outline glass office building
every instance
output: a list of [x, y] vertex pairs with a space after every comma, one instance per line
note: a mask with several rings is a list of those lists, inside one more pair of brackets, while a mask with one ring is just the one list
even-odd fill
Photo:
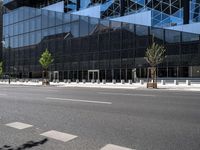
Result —
[[[44, 1], [38, 0], [5, 0], [4, 5], [8, 10], [3, 16], [3, 35], [6, 45], [3, 49], [3, 53], [2, 57], [5, 67], [4, 72], [15, 78], [42, 78], [42, 69], [38, 61], [43, 51], [48, 48], [54, 58], [54, 63], [49, 67], [51, 79], [56, 79], [65, 80], [63, 79], [80, 80], [84, 79], [88, 80], [97, 79], [110, 81], [115, 78], [117, 81], [134, 79], [136, 74], [138, 78], [146, 78], [148, 65], [144, 58], [146, 49], [151, 45], [153, 35], [156, 42], [165, 46], [167, 50], [167, 57], [163, 63], [158, 66], [158, 76], [166, 78], [183, 77], [191, 77], [193, 78], [200, 77], [200, 33], [182, 31], [165, 28], [167, 27], [188, 24], [194, 24], [199, 22], [200, 6], [198, 0], [191, 0], [187, 8], [185, 7], [186, 3], [182, 0], [164, 0], [160, 1], [156, 0], [70, 0], [63, 1], [57, 0], [48, 0]], [[133, 15], [148, 12], [151, 11], [151, 26], [131, 22], [123, 21], [123, 16]], [[95, 18], [87, 15], [75, 15], [74, 12], [84, 11], [94, 7], [100, 7], [100, 17]], [[121, 21], [116, 21], [117, 18], [122, 18]], [[110, 11], [112, 7], [114, 12]]]

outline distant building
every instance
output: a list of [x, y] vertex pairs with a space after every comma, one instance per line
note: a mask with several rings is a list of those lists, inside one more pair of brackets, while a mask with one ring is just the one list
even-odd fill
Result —
[[50, 68], [51, 79], [65, 79], [80, 80], [85, 79], [90, 80], [105, 79], [109, 81], [116, 79], [116, 81], [134, 79], [136, 74], [138, 78], [146, 78], [148, 65], [144, 59], [145, 50], [152, 44], [152, 36], [154, 36], [156, 42], [164, 45], [167, 50], [167, 57], [165, 61], [158, 66], [158, 76], [166, 78], [181, 77], [200, 77], [200, 0], [103, 0], [4, 0], [4, 7], [7, 9], [3, 16], [3, 36], [8, 46], [3, 49], [3, 59], [6, 73], [10, 72], [13, 77], [24, 78], [37, 78], [41, 77], [42, 69], [38, 62], [41, 53], [47, 48], [51, 51], [55, 59]]

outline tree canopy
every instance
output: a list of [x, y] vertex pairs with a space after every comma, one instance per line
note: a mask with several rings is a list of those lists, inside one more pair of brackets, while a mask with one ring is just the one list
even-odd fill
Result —
[[47, 48], [42, 54], [39, 60], [39, 62], [44, 69], [47, 70], [50, 64], [53, 63], [54, 60], [51, 54], [48, 50]]
[[145, 52], [145, 57], [146, 61], [150, 64], [151, 67], [154, 67], [163, 62], [165, 58], [166, 54], [166, 48], [165, 50], [164, 46], [157, 44], [154, 42], [153, 43], [149, 48], [147, 48], [146, 54]]

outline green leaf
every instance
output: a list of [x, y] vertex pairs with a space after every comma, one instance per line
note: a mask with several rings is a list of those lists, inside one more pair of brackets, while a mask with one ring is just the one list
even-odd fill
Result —
[[154, 67], [163, 62], [166, 56], [165, 53], [166, 55], [166, 48], [165, 50], [164, 46], [157, 44], [154, 42], [153, 43], [149, 48], [147, 48], [146, 54], [145, 52], [145, 57], [146, 61], [150, 64], [150, 66]]
[[43, 69], [47, 70], [48, 69], [50, 64], [52, 64], [54, 60], [51, 54], [48, 50], [47, 48], [42, 54], [39, 60], [39, 62], [41, 65]]

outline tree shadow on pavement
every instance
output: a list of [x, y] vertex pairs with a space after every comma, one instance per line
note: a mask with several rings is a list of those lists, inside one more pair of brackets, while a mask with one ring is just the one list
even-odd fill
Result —
[[39, 146], [44, 144], [49, 140], [46, 138], [44, 139], [43, 140], [34, 142], [35, 141], [29, 141], [17, 147], [15, 147], [15, 148], [9, 145], [4, 145], [4, 146], [0, 148], [0, 150], [22, 150], [29, 149], [33, 147]]

